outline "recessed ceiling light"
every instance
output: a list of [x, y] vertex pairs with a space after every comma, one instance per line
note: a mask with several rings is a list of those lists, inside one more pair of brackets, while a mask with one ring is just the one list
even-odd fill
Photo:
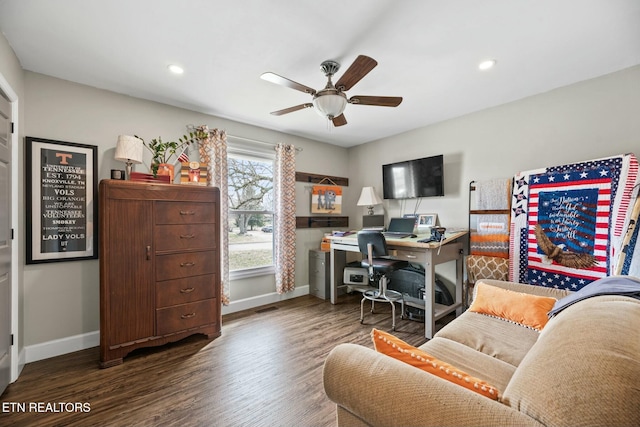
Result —
[[486, 70], [490, 69], [495, 66], [496, 62], [496, 60], [492, 59], [488, 60], [486, 60], [479, 63], [478, 68], [481, 70]]
[[168, 66], [168, 68], [172, 73], [177, 74], [182, 74], [184, 73], [184, 69], [178, 65], [172, 64]]

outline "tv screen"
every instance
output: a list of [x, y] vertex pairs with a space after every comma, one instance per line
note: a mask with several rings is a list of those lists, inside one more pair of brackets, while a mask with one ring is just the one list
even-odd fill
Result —
[[444, 196], [443, 169], [443, 155], [435, 156], [383, 165], [383, 195], [384, 199], [399, 199], [438, 196]]

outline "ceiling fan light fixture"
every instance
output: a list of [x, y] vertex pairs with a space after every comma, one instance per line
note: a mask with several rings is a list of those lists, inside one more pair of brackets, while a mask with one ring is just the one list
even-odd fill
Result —
[[319, 96], [315, 96], [313, 100], [313, 104], [318, 114], [330, 120], [341, 115], [345, 109], [347, 102], [346, 95], [335, 93], [328, 93], [326, 94], [320, 94]]

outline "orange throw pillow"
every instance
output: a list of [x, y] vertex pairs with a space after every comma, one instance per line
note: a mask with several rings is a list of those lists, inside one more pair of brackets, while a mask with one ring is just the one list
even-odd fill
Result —
[[539, 331], [545, 326], [549, 319], [547, 314], [553, 307], [556, 302], [555, 298], [533, 295], [509, 290], [479, 282], [476, 285], [477, 289], [475, 298], [468, 311], [494, 316], [514, 322], [533, 329]]
[[498, 390], [485, 382], [469, 375], [463, 371], [447, 363], [442, 361], [386, 332], [380, 331], [374, 328], [371, 333], [372, 338], [375, 350], [378, 352], [394, 358], [415, 367], [490, 398], [490, 399], [497, 400], [499, 396]]

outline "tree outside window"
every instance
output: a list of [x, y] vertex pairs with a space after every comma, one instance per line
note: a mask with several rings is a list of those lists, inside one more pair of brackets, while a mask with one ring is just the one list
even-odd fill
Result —
[[248, 270], [273, 266], [273, 160], [251, 156], [229, 153], [228, 162], [228, 172], [229, 222], [228, 226], [229, 240], [229, 261], [230, 271]]

